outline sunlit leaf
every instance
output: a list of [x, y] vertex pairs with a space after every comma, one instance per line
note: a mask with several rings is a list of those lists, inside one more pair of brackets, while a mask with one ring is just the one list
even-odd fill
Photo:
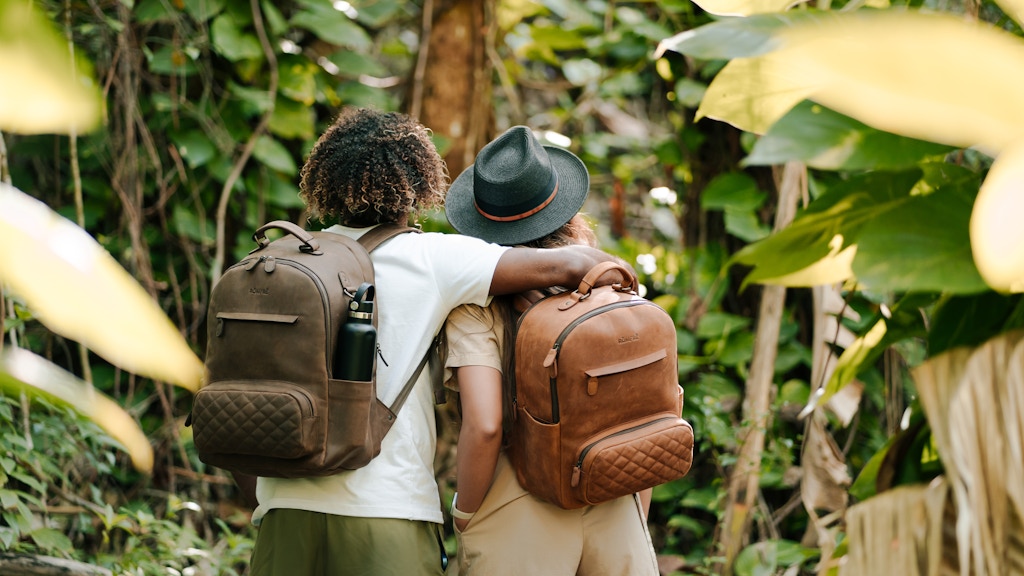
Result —
[[813, 100], [876, 128], [924, 140], [960, 147], [979, 146], [993, 154], [1019, 139], [1024, 130], [1024, 76], [1006, 71], [1024, 69], [1024, 40], [987, 24], [944, 14], [889, 10], [849, 12], [835, 18], [802, 21], [779, 32], [787, 47], [772, 53], [776, 65], [785, 69], [797, 85], [813, 83]]
[[1024, 212], [1024, 141], [1004, 152], [997, 157], [981, 187], [970, 218], [970, 243], [975, 263], [984, 280], [998, 292], [1024, 292], [1024, 227], [1021, 223], [1021, 216]]
[[0, 387], [12, 390], [33, 390], [41, 392], [66, 404], [101, 427], [108, 434], [123, 445], [138, 470], [148, 472], [152, 469], [153, 461], [152, 448], [147, 438], [135, 420], [115, 402], [98, 391], [92, 386], [42, 358], [26, 350], [8, 347], [0, 351]]
[[809, 101], [800, 103], [774, 124], [762, 138], [758, 139], [750, 155], [743, 161], [744, 165], [773, 165], [795, 160], [805, 162], [809, 167], [827, 170], [898, 169], [913, 167], [926, 158], [945, 154], [951, 151], [951, 147], [904, 137], [881, 131]]
[[71, 59], [67, 43], [42, 14], [32, 8], [32, 2], [0, 1], [0, 130], [29, 134], [50, 133], [86, 132], [96, 127], [101, 117], [102, 98], [98, 87], [92, 79], [91, 65], [82, 58]]
[[8, 185], [0, 183], [0, 277], [51, 330], [84, 344], [114, 364], [132, 372], [177, 384], [191, 390], [199, 388], [203, 365], [175, 327], [155, 302], [109, 253], [81, 228], [54, 213], [44, 204]]
[[797, 104], [807, 98], [814, 90], [814, 80], [805, 80], [794, 74], [793, 69], [778, 57], [778, 53], [772, 53], [752, 58], [740, 58], [730, 61], [716, 76], [708, 88], [695, 118], [707, 117], [725, 122], [745, 131], [761, 134]]
[[790, 273], [777, 276], [768, 276], [758, 279], [757, 283], [791, 287], [807, 287], [841, 283], [853, 277], [852, 263], [856, 255], [857, 245], [842, 248], [843, 243], [842, 236], [836, 236], [830, 244], [830, 250], [825, 256], [806, 267]]
[[859, 338], [842, 353], [838, 361], [836, 368], [822, 395], [813, 400], [818, 406], [825, 402], [843, 386], [853, 380], [857, 373], [864, 365], [864, 360], [877, 350], [887, 332], [887, 322], [883, 319], [877, 322], [868, 332]]
[[852, 276], [852, 264], [856, 251], [857, 238], [865, 224], [882, 214], [909, 201], [911, 190], [921, 177], [921, 172], [915, 170], [898, 173], [873, 172], [846, 180], [833, 186], [828, 192], [816, 200], [787, 227], [763, 240], [746, 246], [733, 256], [732, 262], [755, 267], [744, 280], [744, 285], [751, 283], [767, 283], [791, 286], [806, 286], [841, 282]]
[[780, 12], [802, 2], [804, 0], [693, 0], [696, 4], [709, 13], [721, 16], [745, 16], [753, 14]]

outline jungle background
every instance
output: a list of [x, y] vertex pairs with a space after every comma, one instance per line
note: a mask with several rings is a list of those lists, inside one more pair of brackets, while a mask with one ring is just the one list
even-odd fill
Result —
[[[605, 248], [635, 265], [646, 296], [662, 305], [678, 323], [679, 375], [697, 442], [691, 474], [655, 490], [649, 523], [663, 574], [1014, 574], [1024, 572], [1024, 347], [1020, 346], [1024, 265], [1021, 213], [1024, 51], [1020, 0], [981, 1], [599, 0], [298, 0], [274, 3], [257, 0], [0, 0], [0, 278], [4, 283], [0, 354], [0, 571], [11, 573], [29, 558], [56, 566], [71, 560], [82, 574], [245, 574], [255, 532], [228, 475], [197, 460], [185, 419], [200, 378], [209, 291], [223, 270], [253, 247], [251, 232], [267, 220], [286, 219], [310, 227], [297, 194], [297, 173], [311, 145], [344, 105], [408, 112], [432, 129], [453, 177], [466, 168], [482, 145], [511, 125], [523, 124], [581, 156], [591, 172], [590, 216]], [[437, 472], [444, 502], [453, 495], [456, 424], [443, 406], [439, 413]], [[452, 231], [439, 212], [419, 221], [425, 230]]]

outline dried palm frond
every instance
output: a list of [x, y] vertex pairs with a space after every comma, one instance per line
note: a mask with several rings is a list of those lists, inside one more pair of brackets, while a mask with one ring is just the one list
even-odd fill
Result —
[[974, 350], [955, 349], [931, 359], [918, 368], [913, 373], [953, 495], [956, 506], [956, 538], [961, 575], [994, 576], [1021, 573], [1024, 537], [1021, 532], [1024, 521], [1024, 434], [1024, 343], [1021, 332], [996, 337]]
[[947, 512], [953, 510], [948, 483], [943, 477], [938, 477], [930, 484], [897, 487], [850, 507], [846, 515], [848, 551], [839, 568], [839, 576], [858, 576], [890, 574], [904, 576], [945, 576], [957, 573], [955, 560], [943, 559], [943, 527], [949, 523]]

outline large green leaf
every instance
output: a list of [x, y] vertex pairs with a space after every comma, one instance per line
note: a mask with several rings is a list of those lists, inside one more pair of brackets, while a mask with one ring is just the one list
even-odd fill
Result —
[[334, 45], [347, 47], [362, 52], [368, 51], [372, 43], [370, 38], [364, 29], [342, 12], [334, 8], [331, 2], [327, 0], [302, 0], [303, 8], [294, 14], [290, 21], [293, 26], [303, 28], [312, 32], [322, 40]]
[[811, 167], [825, 170], [900, 169], [913, 167], [926, 158], [945, 154], [954, 149], [946, 146], [909, 138], [881, 131], [809, 101], [800, 103], [774, 124], [762, 138], [758, 139], [751, 153], [744, 161], [744, 165], [773, 165], [795, 160], [803, 162]]
[[47, 327], [55, 332], [82, 343], [112, 363], [132, 372], [171, 382], [192, 390], [197, 390], [204, 370], [202, 364], [176, 328], [155, 302], [115, 259], [84, 230], [50, 210], [46, 205], [8, 185], [0, 183], [0, 279], [25, 301], [27, 305]]
[[[804, 286], [840, 282], [848, 278], [853, 272], [847, 268], [852, 255], [845, 251], [855, 245], [862, 228], [869, 221], [909, 200], [911, 190], [921, 177], [921, 171], [915, 170], [904, 172], [874, 172], [843, 181], [816, 200], [786, 228], [763, 240], [747, 246], [734, 255], [731, 262], [755, 267], [744, 280], [744, 285], [751, 283], [777, 283], [790, 286]], [[831, 257], [835, 266], [808, 275], [789, 277]]]
[[9, 347], [0, 351], [0, 388], [12, 390], [28, 390], [44, 394], [69, 406], [104, 429], [109, 435], [123, 445], [131, 458], [134, 466], [141, 471], [150, 472], [153, 462], [153, 453], [149, 441], [134, 419], [111, 399], [99, 392], [92, 386], [42, 358], [26, 350]]
[[102, 100], [99, 88], [92, 79], [92, 66], [83, 58], [70, 58], [67, 43], [41, 13], [32, 8], [33, 3], [14, 0], [0, 0], [0, 130], [27, 134], [50, 133], [86, 132], [96, 127], [101, 117]]
[[878, 214], [866, 223], [857, 239], [858, 251], [853, 263], [854, 274], [864, 287], [878, 292], [893, 291], [927, 291], [969, 294], [987, 290], [987, 286], [979, 274], [972, 258], [968, 228], [974, 196], [971, 187], [947, 186], [929, 194], [916, 195], [887, 211]]

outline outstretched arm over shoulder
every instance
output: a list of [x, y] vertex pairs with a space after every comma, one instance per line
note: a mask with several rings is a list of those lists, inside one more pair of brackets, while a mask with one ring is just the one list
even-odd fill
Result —
[[[594, 248], [583, 246], [566, 246], [552, 249], [516, 248], [509, 249], [501, 256], [494, 273], [490, 287], [490, 295], [497, 295], [518, 293], [533, 289], [540, 289], [556, 286], [573, 288], [579, 284], [589, 270], [599, 263], [607, 261], [618, 263], [632, 271], [632, 268], [621, 259]], [[620, 272], [611, 271], [601, 277], [596, 285], [602, 285], [625, 281]]]

